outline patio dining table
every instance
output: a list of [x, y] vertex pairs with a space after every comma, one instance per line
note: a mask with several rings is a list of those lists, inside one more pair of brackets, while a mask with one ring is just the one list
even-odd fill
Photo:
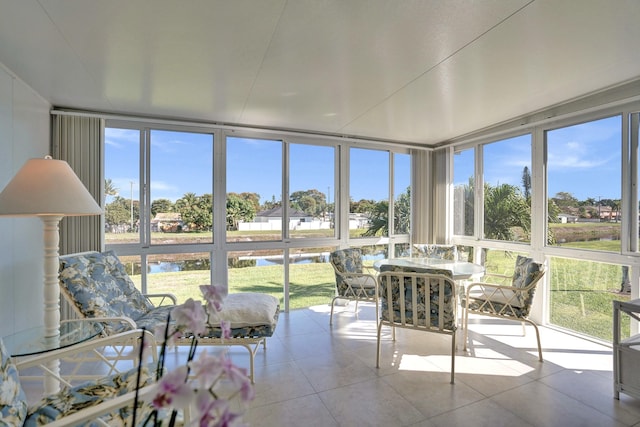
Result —
[[452, 272], [453, 279], [457, 281], [469, 279], [473, 277], [482, 275], [485, 271], [484, 266], [466, 261], [455, 261], [424, 257], [416, 258], [401, 257], [401, 258], [382, 259], [374, 262], [374, 268], [379, 272], [382, 265], [387, 265], [404, 267], [423, 268], [435, 268], [449, 270]]

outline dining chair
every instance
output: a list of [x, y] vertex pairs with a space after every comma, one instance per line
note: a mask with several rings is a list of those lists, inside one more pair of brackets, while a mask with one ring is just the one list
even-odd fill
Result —
[[432, 258], [455, 261], [458, 259], [457, 252], [457, 245], [433, 244], [413, 244], [412, 257], [417, 257]]
[[[539, 361], [543, 362], [543, 357], [539, 329], [535, 322], [529, 318], [531, 308], [537, 284], [545, 273], [544, 265], [536, 262], [531, 258], [519, 255], [516, 260], [511, 282], [509, 286], [480, 282], [475, 282], [467, 285], [466, 290], [461, 303], [464, 308], [464, 350], [467, 350], [468, 330], [468, 321], [469, 313], [517, 321], [521, 322], [523, 327], [523, 336], [526, 332], [525, 323], [532, 325], [536, 333]], [[486, 276], [496, 276], [503, 277], [505, 276], [488, 274]]]
[[451, 358], [450, 383], [454, 384], [457, 317], [456, 285], [450, 270], [425, 268], [421, 269], [409, 267], [389, 266], [384, 266], [378, 277], [381, 308], [377, 328], [377, 346], [376, 367], [380, 368], [381, 340], [381, 332], [382, 326], [390, 326], [392, 330], [392, 339], [395, 340], [395, 328], [403, 328], [418, 331], [449, 335], [451, 339]]
[[355, 301], [355, 312], [357, 315], [358, 309], [358, 302], [362, 301], [375, 303], [376, 313], [378, 312], [378, 284], [375, 270], [369, 268], [363, 265], [362, 252], [360, 248], [349, 248], [333, 251], [330, 255], [329, 260], [334, 270], [336, 285], [336, 293], [331, 303], [330, 324], [331, 326], [336, 301], [341, 299], [349, 301]]

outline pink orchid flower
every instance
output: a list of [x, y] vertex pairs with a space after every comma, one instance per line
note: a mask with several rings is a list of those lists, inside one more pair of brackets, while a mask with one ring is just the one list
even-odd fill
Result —
[[175, 307], [171, 312], [171, 317], [175, 320], [177, 327], [184, 326], [191, 332], [197, 335], [202, 335], [206, 330], [206, 324], [207, 316], [201, 301], [194, 301], [191, 297], [183, 304]]
[[201, 389], [205, 389], [207, 390], [211, 388], [223, 373], [222, 360], [224, 356], [220, 357], [211, 354], [205, 349], [197, 358], [190, 362], [190, 366], [192, 370], [192, 374], [197, 380]]
[[201, 285], [200, 289], [206, 302], [208, 307], [216, 312], [221, 311], [223, 301], [227, 294], [227, 291], [225, 287], [217, 285]]
[[221, 337], [224, 339], [228, 339], [232, 338], [231, 329], [231, 322], [229, 321], [221, 320], [220, 324], [221, 332]]
[[242, 420], [241, 415], [231, 412], [229, 406], [229, 402], [224, 399], [214, 399], [210, 393], [199, 393], [197, 399], [198, 425], [201, 427], [243, 427], [247, 426]]
[[193, 396], [193, 391], [186, 382], [187, 375], [188, 371], [186, 366], [180, 366], [174, 370], [165, 374], [159, 381], [156, 386], [156, 391], [153, 396], [152, 403], [153, 407], [157, 409], [168, 407], [173, 408], [178, 408], [187, 406], [190, 402]]
[[222, 368], [224, 371], [225, 375], [240, 391], [242, 400], [246, 402], [253, 400], [255, 394], [254, 389], [248, 376], [246, 369], [238, 367], [232, 363], [232, 361], [228, 358], [224, 358], [222, 361]]

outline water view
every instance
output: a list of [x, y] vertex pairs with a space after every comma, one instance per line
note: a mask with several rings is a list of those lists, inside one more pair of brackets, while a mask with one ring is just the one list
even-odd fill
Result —
[[[198, 259], [162, 261], [148, 263], [148, 270], [150, 274], [174, 272], [210, 270], [210, 263], [208, 258], [206, 259]], [[253, 267], [258, 267], [276, 265], [283, 265], [283, 256], [243, 256], [239, 257], [229, 258], [228, 262], [230, 267], [234, 268]], [[329, 252], [319, 253], [301, 254], [290, 256], [289, 261], [290, 264], [329, 263]], [[386, 255], [383, 251], [379, 253], [364, 255], [362, 260], [369, 261], [374, 261], [384, 259]], [[137, 271], [140, 271], [140, 263], [136, 263], [133, 268]]]

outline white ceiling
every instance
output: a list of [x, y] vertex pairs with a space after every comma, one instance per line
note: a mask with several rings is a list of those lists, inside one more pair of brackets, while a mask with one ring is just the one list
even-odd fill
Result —
[[0, 62], [55, 106], [90, 110], [241, 125], [301, 130], [429, 144], [437, 143], [626, 81], [640, 77], [640, 1], [634, 0], [261, 0], [0, 0]]

